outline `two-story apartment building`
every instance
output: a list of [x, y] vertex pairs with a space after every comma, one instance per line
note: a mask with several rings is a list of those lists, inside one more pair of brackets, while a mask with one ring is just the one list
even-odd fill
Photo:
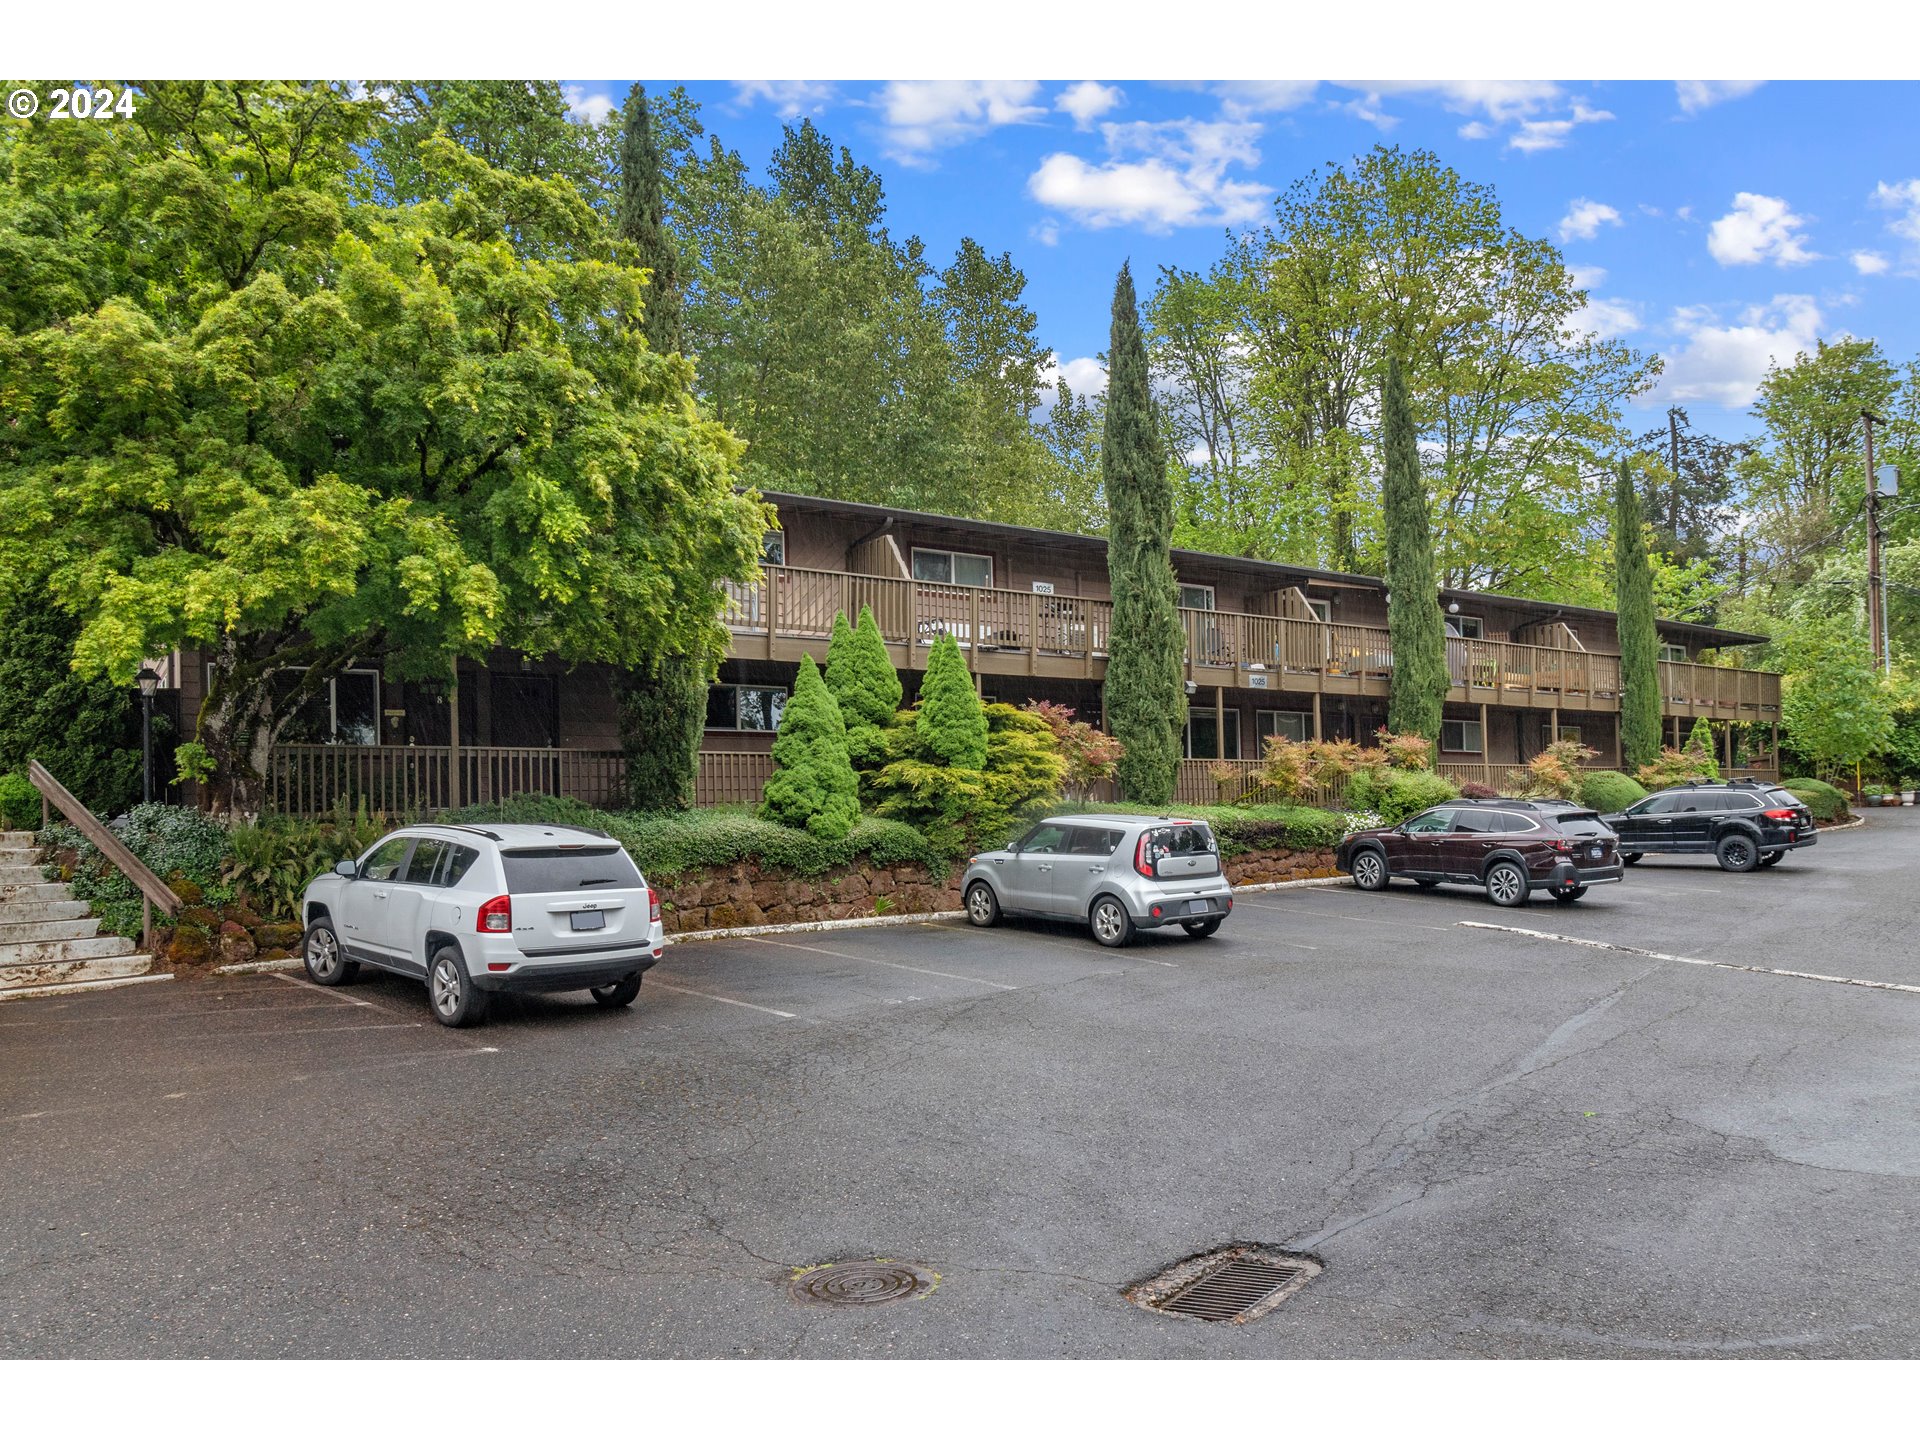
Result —
[[[823, 662], [834, 615], [871, 605], [911, 700], [935, 636], [950, 632], [965, 650], [983, 696], [1015, 703], [1048, 698], [1099, 724], [1111, 615], [1104, 539], [798, 495], [770, 493], [780, 526], [768, 535], [762, 580], [730, 588], [725, 614], [732, 645], [710, 698], [700, 786], [703, 801], [754, 800], [769, 771], [772, 735], [804, 654]], [[343, 788], [397, 810], [537, 789], [605, 802], [617, 795], [620, 765], [612, 672], [499, 652], [485, 665], [461, 663], [457, 711], [444, 687], [390, 681], [371, 668], [339, 677], [276, 754], [270, 804], [289, 810], [324, 809]], [[1385, 587], [1380, 578], [1177, 550], [1190, 708], [1182, 798], [1213, 798], [1210, 764], [1223, 760], [1251, 770], [1269, 735], [1365, 739], [1384, 723], [1392, 666]], [[1619, 656], [1613, 613], [1470, 591], [1443, 591], [1450, 679], [1438, 764], [1453, 777], [1499, 785], [1555, 738], [1573, 736], [1598, 752], [1597, 765], [1619, 763]], [[1775, 762], [1780, 692], [1778, 675], [1703, 662], [1703, 656], [1766, 638], [1688, 622], [1660, 620], [1663, 711], [1673, 744], [1703, 715], [1716, 723], [1725, 765], [1768, 776]], [[183, 715], [197, 707], [200, 678], [190, 657], [177, 657]]]

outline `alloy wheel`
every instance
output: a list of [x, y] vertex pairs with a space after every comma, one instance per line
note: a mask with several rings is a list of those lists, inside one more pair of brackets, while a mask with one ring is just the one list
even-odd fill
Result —
[[1378, 855], [1371, 851], [1366, 851], [1354, 861], [1355, 878], [1362, 888], [1371, 889], [1377, 887], [1382, 881], [1384, 873], [1383, 863]]
[[308, 937], [308, 962], [315, 977], [321, 979], [330, 978], [340, 963], [337, 942], [331, 932], [324, 930], [317, 930]]
[[967, 906], [970, 917], [976, 924], [985, 925], [991, 922], [993, 909], [993, 900], [991, 894], [984, 885], [977, 885], [968, 893]]
[[1496, 868], [1487, 879], [1488, 890], [1497, 903], [1508, 905], [1515, 903], [1522, 890], [1524, 883], [1523, 879], [1513, 867], [1503, 865]]
[[441, 1015], [451, 1015], [460, 1007], [461, 979], [451, 959], [444, 956], [434, 964], [431, 981], [432, 1002]]
[[1112, 900], [1104, 900], [1095, 907], [1092, 919], [1093, 928], [1097, 937], [1104, 942], [1111, 942], [1117, 939], [1121, 933], [1123, 918], [1118, 906]]

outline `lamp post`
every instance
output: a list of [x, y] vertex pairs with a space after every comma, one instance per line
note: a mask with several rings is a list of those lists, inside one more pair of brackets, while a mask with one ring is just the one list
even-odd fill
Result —
[[159, 674], [149, 665], [143, 665], [137, 676], [142, 702], [142, 740], [143, 802], [152, 802], [152, 752], [151, 735], [152, 701], [160, 679]]

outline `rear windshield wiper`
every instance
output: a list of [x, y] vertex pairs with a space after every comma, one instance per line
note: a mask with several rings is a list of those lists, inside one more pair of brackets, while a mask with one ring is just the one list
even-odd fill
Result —
[[611, 877], [585, 879], [579, 882], [579, 888], [584, 888], [589, 886], [618, 883], [616, 879]]

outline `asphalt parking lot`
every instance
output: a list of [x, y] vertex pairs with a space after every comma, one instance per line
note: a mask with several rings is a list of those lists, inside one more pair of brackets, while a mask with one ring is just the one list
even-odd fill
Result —
[[[1472, 892], [1298, 888], [1245, 895], [1214, 941], [1155, 935], [1110, 952], [1066, 926], [920, 924], [673, 946], [630, 1011], [604, 1012], [582, 995], [503, 1001], [488, 1027], [453, 1033], [432, 1023], [421, 988], [377, 976], [334, 992], [279, 974], [0, 1004], [0, 1354], [28, 1356], [1908, 1356], [1920, 1351], [1920, 996], [1920, 974], [1913, 915], [1920, 814], [1888, 810], [1769, 871], [1731, 877], [1707, 862], [1652, 859], [1576, 906], [1498, 910]], [[1236, 1240], [1312, 1252], [1326, 1270], [1272, 1314], [1242, 1327], [1140, 1311], [1120, 1292], [1175, 1260]], [[801, 1305], [785, 1289], [797, 1267], [875, 1257], [911, 1261], [942, 1277], [929, 1295], [871, 1308]], [[1611, 950], [1464, 922], [1598, 941]]]

